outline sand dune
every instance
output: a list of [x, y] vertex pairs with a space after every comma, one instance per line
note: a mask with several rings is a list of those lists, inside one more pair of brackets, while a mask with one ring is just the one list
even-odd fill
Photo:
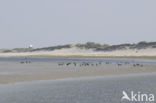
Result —
[[138, 50], [140, 49], [126, 49], [122, 50], [106, 51], [96, 51], [92, 49], [82, 49], [74, 47], [72, 48], [62, 49], [58, 49], [51, 51], [41, 51], [29, 52], [13, 53], [0, 53], [0, 57], [4, 57], [25, 56], [98, 56], [96, 57], [105, 56], [109, 56], [107, 57], [112, 56], [156, 56], [156, 48], [152, 48], [142, 49]]

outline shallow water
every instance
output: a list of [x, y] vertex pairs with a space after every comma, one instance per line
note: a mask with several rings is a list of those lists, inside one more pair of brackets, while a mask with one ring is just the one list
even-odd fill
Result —
[[[146, 74], [134, 75], [136, 74], [131, 75], [115, 76], [107, 76], [101, 77], [83, 78], [71, 79], [53, 80], [45, 81], [29, 82], [10, 84], [6, 84], [0, 85], [0, 103], [134, 103], [132, 102], [126, 101], [121, 101], [122, 93], [122, 91], [126, 91], [128, 94], [132, 91], [136, 92], [135, 93], [139, 92], [144, 93], [151, 93], [155, 95], [156, 97], [156, 73], [149, 73], [151, 74]], [[134, 102], [135, 103], [146, 103], [144, 102]], [[151, 103], [155, 103], [153, 102], [148, 102]]]
[[7, 62], [11, 61], [9, 62], [17, 62], [27, 60], [29, 60], [33, 62], [56, 62], [63, 61], [61, 62], [70, 61], [68, 62], [72, 61], [79, 62], [85, 62], [83, 61], [90, 62], [124, 62], [139, 63], [156, 63], [156, 60], [140, 59], [135, 59], [119, 58], [38, 58], [40, 57], [35, 58], [31, 57], [25, 58], [27, 57], [4, 57], [6, 58], [0, 57], [0, 62], [4, 62], [3, 61]]
[[[41, 80], [64, 78], [75, 77], [101, 76], [106, 75], [123, 74], [134, 73], [155, 72], [156, 70], [156, 65], [155, 60], [148, 60], [128, 59], [120, 59], [114, 58], [116, 59], [98, 58], [0, 58], [0, 83], [20, 82], [21, 81]], [[26, 61], [30, 61], [30, 63], [26, 63]], [[63, 66], [58, 64], [63, 63]], [[137, 62], [140, 65], [136, 66]], [[66, 65], [69, 64], [70, 62], [70, 65]], [[73, 64], [76, 63], [76, 65]], [[25, 63], [20, 63], [23, 62]], [[87, 64], [89, 65], [84, 65]]]
[[[151, 60], [129, 59], [122, 59], [92, 58], [34, 58], [0, 58], [0, 103], [130, 103], [126, 101], [123, 102], [120, 100], [122, 95], [123, 90], [128, 92], [132, 91], [138, 92], [138, 91], [147, 93], [151, 93], [156, 94], [156, 73], [150, 73], [146, 74], [145, 72], [156, 72], [156, 60]], [[58, 63], [68, 63], [71, 62], [77, 62], [78, 66], [71, 65], [67, 66], [68, 65], [59, 66]], [[84, 66], [79, 66], [84, 62], [88, 62], [94, 65]], [[134, 67], [133, 64], [137, 64], [135, 63], [143, 64], [143, 67], [137, 66], [139, 67]], [[31, 61], [31, 63], [27, 63], [21, 64], [20, 61]], [[112, 76], [110, 75], [117, 74], [121, 74], [119, 73], [127, 75], [122, 75]], [[144, 74], [127, 74], [129, 73], [140, 73], [140, 72]], [[122, 65], [118, 67], [118, 63], [121, 63]], [[82, 78], [87, 76], [93, 78]], [[99, 62], [103, 63], [96, 65], [95, 64]], [[71, 78], [69, 79], [60, 79], [61, 78]], [[129, 62], [129, 64], [125, 64], [125, 62]], [[108, 74], [111, 76], [103, 76]], [[14, 83], [16, 82], [24, 82], [22, 83]], [[51, 80], [53, 79], [58, 79], [60, 80]], [[28, 82], [32, 80], [34, 82]], [[8, 82], [10, 84], [4, 84]], [[75, 77], [78, 79], [73, 79]], [[110, 64], [105, 63], [109, 62]]]

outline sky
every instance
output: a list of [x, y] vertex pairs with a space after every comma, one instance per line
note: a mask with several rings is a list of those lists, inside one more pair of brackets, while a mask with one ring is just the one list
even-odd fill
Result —
[[90, 41], [105, 44], [135, 43], [141, 41], [156, 41], [156, 0], [0, 0], [0, 48], [15, 48], [28, 47], [31, 43], [34, 47], [34, 48], [51, 46], [58, 45], [74, 43], [84, 43]]

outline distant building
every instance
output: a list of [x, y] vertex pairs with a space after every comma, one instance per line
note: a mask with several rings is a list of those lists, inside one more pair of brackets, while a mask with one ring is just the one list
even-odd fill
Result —
[[32, 50], [33, 49], [33, 45], [29, 45], [29, 50]]

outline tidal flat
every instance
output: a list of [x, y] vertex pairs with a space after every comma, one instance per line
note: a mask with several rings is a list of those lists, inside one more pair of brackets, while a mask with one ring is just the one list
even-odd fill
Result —
[[21, 57], [17, 58], [0, 58], [0, 84], [12, 83], [29, 81], [46, 80], [52, 80], [68, 78], [90, 77], [102, 76], [109, 75], [114, 75], [131, 74], [144, 73], [151, 72], [156, 72], [156, 60], [136, 59], [114, 58], [28, 58]]

